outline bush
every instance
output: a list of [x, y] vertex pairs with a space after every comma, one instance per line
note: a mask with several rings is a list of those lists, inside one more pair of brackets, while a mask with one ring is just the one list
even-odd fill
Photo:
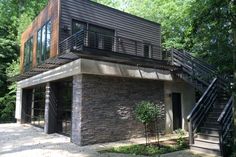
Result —
[[152, 122], [157, 116], [158, 118], [159, 113], [159, 109], [158, 106], [151, 102], [147, 101], [140, 101], [142, 102], [138, 103], [136, 108], [135, 113], [137, 119], [144, 124], [148, 124]]
[[140, 101], [142, 102], [138, 103], [135, 111], [136, 118], [142, 123], [143, 123], [144, 127], [145, 127], [145, 131], [146, 145], [147, 145], [148, 136], [147, 133], [147, 125], [156, 120], [160, 113], [159, 107], [153, 103], [148, 101]]
[[183, 147], [187, 146], [187, 142], [186, 144], [184, 137], [185, 133], [182, 129], [179, 129], [174, 131], [176, 132], [178, 137], [177, 141], [177, 145], [181, 147]]

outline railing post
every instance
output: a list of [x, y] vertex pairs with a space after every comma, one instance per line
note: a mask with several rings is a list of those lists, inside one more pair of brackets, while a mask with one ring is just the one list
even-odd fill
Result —
[[220, 125], [219, 137], [220, 139], [219, 138], [220, 151], [222, 156], [224, 156], [224, 150], [223, 143], [223, 139], [222, 134], [223, 136], [222, 132], [223, 134], [223, 128], [221, 123]]
[[[174, 65], [173, 55], [173, 51], [175, 50], [171, 49], [171, 65]], [[166, 54], [166, 56], [167, 56], [167, 55]]]
[[194, 137], [193, 132], [192, 123], [190, 119], [188, 123], [189, 133], [189, 143], [191, 146], [194, 142], [194, 138], [193, 140]]

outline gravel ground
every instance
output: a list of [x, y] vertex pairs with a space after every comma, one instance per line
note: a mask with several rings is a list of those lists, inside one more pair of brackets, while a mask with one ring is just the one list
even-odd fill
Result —
[[[97, 150], [101, 150], [109, 148], [114, 146], [118, 146], [125, 145], [133, 143], [140, 143], [144, 142], [144, 139], [133, 140], [116, 142], [104, 144], [98, 144], [89, 146], [81, 147], [74, 144], [70, 142], [70, 138], [62, 135], [57, 134], [53, 134], [49, 135], [43, 133], [42, 129], [37, 128], [30, 125], [8, 124], [0, 124], [0, 156], [3, 157], [129, 157], [135, 155], [127, 155], [110, 153], [102, 154], [98, 153]], [[181, 151], [160, 156], [167, 157], [199, 157], [199, 155], [193, 155], [190, 151]]]

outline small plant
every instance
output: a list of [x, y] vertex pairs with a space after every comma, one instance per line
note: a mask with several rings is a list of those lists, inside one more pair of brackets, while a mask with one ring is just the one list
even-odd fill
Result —
[[147, 125], [154, 121], [159, 115], [160, 113], [159, 107], [153, 103], [148, 101], [140, 101], [142, 102], [138, 103], [136, 108], [135, 111], [136, 118], [142, 123], [143, 123], [143, 124], [145, 128], [145, 132], [146, 144], [147, 146], [147, 141], [148, 137], [147, 132]]
[[181, 147], [183, 147], [187, 146], [187, 145], [184, 138], [185, 134], [185, 132], [181, 129], [179, 129], [175, 131], [178, 137], [177, 141], [177, 145]]

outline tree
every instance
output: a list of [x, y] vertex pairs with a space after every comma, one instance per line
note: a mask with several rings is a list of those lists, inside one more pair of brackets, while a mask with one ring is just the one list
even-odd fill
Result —
[[[19, 57], [20, 38], [22, 33], [35, 17], [42, 9], [47, 3], [47, 0], [40, 0], [42, 1], [34, 0], [0, 0], [0, 58], [0, 104], [0, 122], [12, 120], [15, 117], [11, 114], [14, 113], [14, 108], [12, 104], [13, 100], [15, 101], [15, 92], [14, 83], [8, 82], [7, 80], [12, 76], [17, 74], [17, 70], [14, 70], [14, 68], [8, 68], [10, 67], [14, 67], [18, 64], [17, 60]], [[12, 71], [13, 72], [10, 76], [9, 73]]]
[[148, 142], [147, 125], [154, 121], [155, 121], [158, 116], [159, 118], [160, 111], [158, 105], [155, 105], [154, 103], [147, 101], [140, 101], [142, 102], [138, 103], [136, 108], [135, 111], [136, 118], [144, 125], [145, 130], [146, 146]]

